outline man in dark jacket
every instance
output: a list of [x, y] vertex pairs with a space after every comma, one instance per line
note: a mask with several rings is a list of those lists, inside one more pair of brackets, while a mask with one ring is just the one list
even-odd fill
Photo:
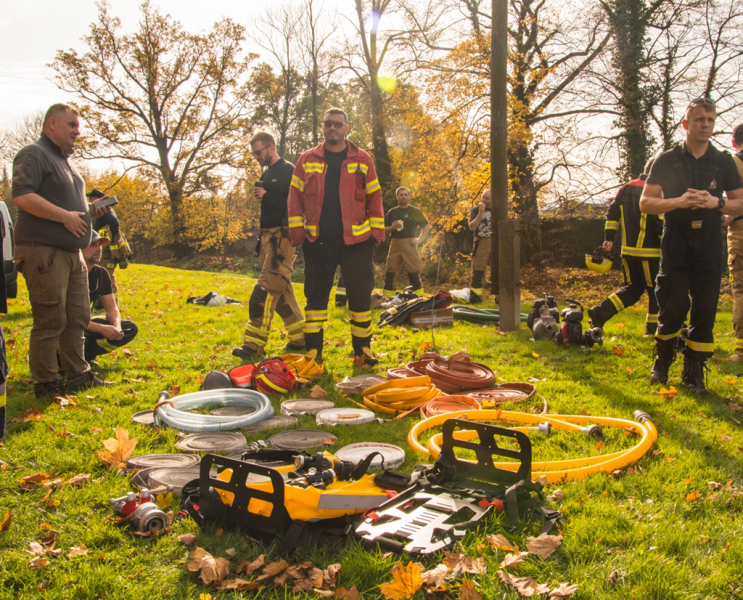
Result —
[[661, 243], [660, 271], [657, 280], [656, 293], [659, 305], [659, 322], [656, 337], [656, 359], [651, 371], [651, 382], [666, 383], [683, 323], [691, 307], [687, 337], [685, 341], [682, 384], [696, 394], [707, 395], [704, 372], [705, 362], [714, 352], [713, 329], [717, 310], [722, 270], [722, 215], [743, 215], [743, 190], [740, 176], [731, 156], [715, 148], [710, 142], [716, 118], [716, 105], [710, 98], [699, 98], [692, 101], [687, 108], [682, 123], [686, 132], [686, 140], [657, 158], [647, 179], [640, 203], [640, 209], [647, 214], [664, 214], [664, 228]]
[[291, 275], [295, 258], [295, 250], [288, 237], [287, 200], [295, 166], [277, 154], [274, 138], [267, 132], [258, 132], [250, 140], [252, 152], [260, 166], [266, 167], [253, 191], [254, 197], [261, 202], [259, 256], [261, 271], [249, 301], [249, 321], [245, 329], [242, 346], [233, 349], [231, 354], [245, 360], [251, 360], [265, 354], [264, 348], [268, 340], [272, 320], [275, 311], [282, 318], [289, 337], [288, 352], [304, 349], [304, 319], [291, 283]]

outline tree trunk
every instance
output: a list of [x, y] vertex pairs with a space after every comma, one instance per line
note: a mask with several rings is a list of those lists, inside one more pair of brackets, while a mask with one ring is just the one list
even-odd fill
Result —
[[378, 180], [381, 187], [385, 209], [391, 207], [396, 204], [395, 193], [397, 187], [397, 180], [394, 176], [386, 138], [386, 128], [383, 109], [381, 93], [376, 83], [376, 72], [370, 84], [371, 92], [370, 96], [372, 116], [372, 138], [374, 158]]
[[621, 116], [616, 123], [622, 130], [620, 141], [620, 155], [621, 165], [618, 171], [621, 178], [625, 181], [635, 178], [642, 172], [654, 142], [649, 132], [648, 105], [642, 72], [647, 62], [645, 54], [646, 16], [647, 7], [644, 0], [614, 0], [609, 16], [613, 32], [614, 48], [612, 63], [616, 77], [615, 84], [619, 96], [618, 105]]
[[521, 224], [521, 251], [524, 262], [528, 262], [538, 256], [542, 249], [537, 187], [535, 183], [534, 162], [531, 147], [522, 139], [509, 139], [508, 148], [508, 167], [510, 186], [513, 197], [511, 206]]
[[176, 183], [170, 183], [168, 191], [171, 211], [171, 218], [174, 247], [174, 251], [177, 259], [182, 259], [188, 257], [188, 247], [185, 242], [186, 238], [186, 230], [182, 212], [183, 202], [183, 188]]

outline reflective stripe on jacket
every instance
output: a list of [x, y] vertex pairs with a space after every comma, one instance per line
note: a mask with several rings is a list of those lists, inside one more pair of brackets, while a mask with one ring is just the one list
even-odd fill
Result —
[[[381, 190], [373, 162], [369, 154], [347, 140], [348, 150], [347, 157], [342, 164], [339, 192], [345, 244], [350, 245], [362, 242], [373, 236], [378, 244], [384, 240], [384, 217]], [[320, 145], [302, 154], [295, 167], [288, 199], [288, 214], [289, 236], [293, 246], [299, 245], [304, 239], [311, 241], [317, 239], [324, 195], [325, 174], [327, 169], [324, 145]]]
[[645, 214], [640, 211], [639, 204], [645, 182], [644, 177], [633, 180], [621, 187], [606, 213], [605, 240], [614, 242], [617, 230], [621, 225], [622, 231], [622, 242], [621, 255], [625, 256], [646, 259], [660, 256], [660, 238], [662, 234], [662, 216]]

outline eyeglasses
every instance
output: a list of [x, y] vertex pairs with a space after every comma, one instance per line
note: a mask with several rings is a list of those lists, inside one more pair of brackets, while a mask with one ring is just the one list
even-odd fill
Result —
[[254, 150], [250, 153], [254, 156], [259, 156], [263, 150], [264, 150], [270, 147], [270, 145], [266, 146], [264, 146], [264, 147], [257, 150]]
[[323, 122], [323, 126], [327, 128], [335, 128], [340, 130], [341, 129], [346, 126], [346, 122], [341, 122], [330, 120], [324, 120]]
[[711, 98], [707, 97], [699, 97], [690, 101], [690, 105], [709, 104], [713, 106], [717, 105], [716, 104], [715, 100]]

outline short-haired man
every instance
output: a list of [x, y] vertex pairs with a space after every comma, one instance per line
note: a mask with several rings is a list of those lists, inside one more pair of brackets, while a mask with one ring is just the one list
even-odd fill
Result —
[[[33, 315], [29, 346], [29, 367], [35, 382], [34, 392], [37, 397], [53, 398], [69, 391], [108, 384], [95, 377], [83, 355], [83, 333], [90, 321], [87, 272], [81, 250], [89, 246], [91, 238], [91, 215], [100, 216], [106, 209], [91, 212], [85, 197], [85, 184], [78, 170], [69, 160], [80, 131], [79, 112], [69, 105], [56, 104], [49, 108], [45, 116], [41, 136], [38, 141], [21, 149], [14, 159], [12, 197], [18, 209], [15, 230], [15, 260], [26, 281]], [[57, 357], [58, 349], [62, 371], [67, 375], [64, 388], [59, 376]]]
[[419, 252], [418, 246], [428, 234], [430, 230], [430, 225], [420, 209], [410, 204], [410, 190], [403, 186], [396, 189], [397, 206], [389, 210], [385, 217], [385, 234], [391, 234], [391, 240], [387, 259], [384, 289], [384, 294], [389, 297], [394, 296], [396, 292], [394, 283], [396, 275], [403, 266], [406, 270], [413, 293], [420, 295], [423, 291], [420, 274], [423, 267]]
[[98, 356], [107, 353], [124, 346], [130, 342], [136, 337], [138, 330], [137, 326], [130, 320], [122, 320], [113, 290], [111, 277], [107, 270], [100, 266], [102, 256], [103, 246], [111, 241], [107, 238], [102, 236], [97, 232], [93, 230], [91, 244], [82, 252], [88, 271], [89, 300], [93, 306], [99, 299], [106, 313], [106, 318], [92, 318], [85, 330], [84, 356], [86, 361], [92, 361]]
[[655, 294], [655, 286], [659, 265], [662, 219], [657, 215], [648, 215], [640, 211], [639, 204], [647, 176], [654, 160], [650, 159], [645, 166], [643, 174], [621, 187], [607, 210], [605, 229], [605, 240], [602, 247], [604, 251], [611, 252], [618, 228], [622, 228], [622, 242], [621, 253], [624, 270], [625, 286], [588, 311], [589, 317], [595, 327], [603, 327], [606, 322], [619, 312], [637, 303], [646, 291], [648, 296], [648, 305], [645, 329], [645, 335], [654, 335], [657, 329], [658, 315], [658, 306]]
[[245, 360], [250, 360], [265, 354], [264, 348], [267, 343], [274, 311], [282, 318], [288, 334], [289, 342], [286, 347], [286, 351], [295, 351], [304, 349], [304, 319], [292, 286], [291, 277], [295, 256], [295, 250], [288, 237], [287, 200], [295, 166], [278, 155], [273, 136], [266, 132], [258, 132], [250, 139], [251, 151], [260, 166], [266, 167], [253, 191], [254, 198], [261, 202], [259, 252], [260, 274], [249, 301], [249, 321], [245, 329], [242, 346], [233, 349], [232, 354]]
[[[728, 262], [733, 302], [733, 325], [735, 337], [735, 351], [730, 359], [734, 361], [743, 361], [743, 216], [735, 216], [727, 215], [725, 221], [728, 226], [727, 242], [728, 246]], [[741, 178], [743, 178], [743, 124], [738, 124], [733, 131], [732, 140], [736, 153], [733, 157]]]
[[358, 366], [378, 364], [371, 351], [371, 293], [373, 289], [373, 252], [375, 244], [384, 241], [384, 219], [381, 192], [374, 164], [369, 154], [346, 139], [349, 129], [347, 115], [342, 109], [334, 108], [326, 112], [322, 123], [323, 143], [303, 153], [295, 167], [288, 201], [290, 238], [293, 245], [303, 244], [305, 263], [305, 341], [307, 349], [315, 349], [321, 358], [323, 343], [323, 324], [328, 318], [328, 303], [336, 267], [340, 265], [348, 299], [353, 350]]
[[651, 371], [651, 382], [666, 383], [678, 337], [687, 314], [691, 308], [687, 338], [685, 343], [682, 382], [691, 392], [707, 395], [704, 373], [705, 362], [714, 352], [713, 330], [719, 296], [722, 268], [721, 214], [743, 215], [743, 192], [740, 176], [731, 155], [716, 149], [710, 142], [716, 118], [716, 105], [710, 98], [697, 98], [687, 106], [682, 124], [686, 132], [686, 140], [657, 158], [649, 174], [640, 203], [640, 209], [647, 214], [665, 214], [661, 245], [660, 268], [657, 280], [656, 294], [659, 305], [659, 322], [656, 337], [657, 357]]
[[492, 219], [491, 204], [491, 190], [487, 189], [482, 192], [481, 199], [476, 207], [471, 210], [468, 225], [470, 230], [474, 232], [474, 240], [472, 256], [472, 272], [470, 286], [470, 303], [476, 304], [482, 302], [483, 290], [483, 277], [490, 262], [491, 252]]

